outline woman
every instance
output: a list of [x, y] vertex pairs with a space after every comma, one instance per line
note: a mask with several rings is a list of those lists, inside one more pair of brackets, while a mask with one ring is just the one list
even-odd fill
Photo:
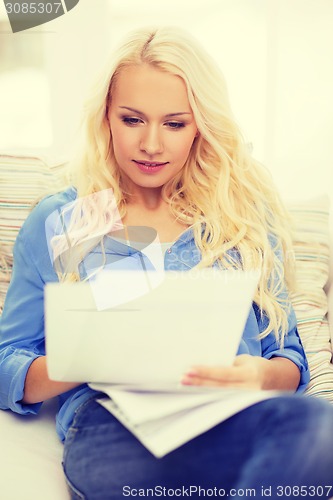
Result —
[[21, 230], [15, 246], [13, 278], [7, 295], [1, 326], [0, 384], [1, 406], [23, 414], [36, 413], [44, 399], [59, 395], [60, 409], [57, 419], [57, 431], [64, 444], [64, 468], [73, 498], [114, 499], [132, 495], [160, 496], [157, 487], [169, 488], [169, 495], [200, 496], [197, 490], [185, 490], [191, 486], [212, 488], [238, 498], [245, 489], [252, 489], [256, 495], [286, 498], [301, 490], [313, 498], [322, 497], [318, 488], [322, 486], [328, 499], [333, 485], [333, 449], [327, 438], [333, 431], [332, 408], [322, 401], [290, 395], [262, 402], [243, 411], [159, 460], [154, 458], [114, 417], [96, 402], [97, 394], [86, 385], [51, 381], [47, 376], [43, 321], [43, 286], [49, 281], [89, 279], [101, 269], [117, 261], [117, 267], [140, 266], [143, 256], [126, 237], [131, 226], [154, 228], [165, 250], [164, 269], [186, 270], [194, 267], [219, 266], [224, 268], [261, 269], [261, 278], [234, 366], [194, 367], [183, 375], [182, 384], [282, 390], [303, 392], [309, 379], [308, 367], [285, 286], [292, 283], [292, 261], [286, 258], [291, 248], [286, 213], [266, 172], [251, 157], [231, 113], [223, 80], [216, 66], [194, 40], [176, 29], [162, 29], [134, 32], [120, 48], [106, 74], [102, 75], [85, 109], [83, 145], [74, 163], [73, 186], [61, 193], [47, 197], [35, 208]]

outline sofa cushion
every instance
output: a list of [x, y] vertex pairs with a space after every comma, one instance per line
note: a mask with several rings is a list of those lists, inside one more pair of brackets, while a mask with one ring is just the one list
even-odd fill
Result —
[[329, 198], [325, 196], [316, 199], [294, 204], [288, 206], [294, 227], [294, 234], [293, 238], [294, 244], [296, 271], [296, 292], [291, 296], [297, 319], [299, 332], [308, 358], [311, 375], [311, 380], [307, 390], [309, 394], [319, 395], [333, 401], [333, 377], [332, 350], [328, 320], [328, 302], [325, 287], [328, 280], [330, 255], [329, 244]]
[[45, 195], [50, 192], [54, 192], [62, 188], [67, 183], [64, 164], [56, 164], [51, 169], [43, 158], [22, 156], [0, 155], [0, 314], [2, 309], [4, 299], [10, 278], [12, 265], [12, 253], [15, 240], [19, 230], [34, 204]]

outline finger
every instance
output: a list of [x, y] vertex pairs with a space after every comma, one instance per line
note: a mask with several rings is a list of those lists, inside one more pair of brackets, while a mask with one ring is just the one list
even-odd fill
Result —
[[242, 381], [226, 381], [207, 379], [191, 377], [183, 377], [181, 381], [181, 385], [191, 386], [212, 387], [228, 389], [246, 389], [253, 388], [252, 384], [246, 380]]
[[196, 379], [204, 379], [214, 381], [222, 382], [227, 382], [242, 381], [247, 375], [247, 368], [243, 365], [238, 367], [234, 366], [223, 367], [219, 366], [212, 367], [202, 366], [197, 366], [193, 367], [183, 375], [189, 378]]

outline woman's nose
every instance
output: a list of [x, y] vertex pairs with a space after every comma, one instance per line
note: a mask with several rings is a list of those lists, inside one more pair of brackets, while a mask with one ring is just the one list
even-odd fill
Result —
[[149, 155], [152, 155], [163, 152], [163, 146], [161, 134], [157, 126], [152, 125], [147, 128], [143, 133], [140, 143], [140, 149], [145, 152]]

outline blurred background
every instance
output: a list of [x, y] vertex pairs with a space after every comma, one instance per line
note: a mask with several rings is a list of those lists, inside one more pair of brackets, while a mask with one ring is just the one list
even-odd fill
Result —
[[12, 34], [3, 2], [0, 3], [0, 151], [41, 154], [55, 161], [69, 157], [77, 132], [82, 102], [97, 71], [106, 63], [113, 48], [128, 31], [139, 26], [168, 24], [181, 26], [192, 32], [214, 57], [225, 75], [234, 112], [246, 139], [253, 147], [253, 155], [267, 166], [286, 199], [311, 197], [326, 191], [333, 198], [333, 0], [167, 0], [80, 0], [77, 6], [62, 17], [36, 28]]

